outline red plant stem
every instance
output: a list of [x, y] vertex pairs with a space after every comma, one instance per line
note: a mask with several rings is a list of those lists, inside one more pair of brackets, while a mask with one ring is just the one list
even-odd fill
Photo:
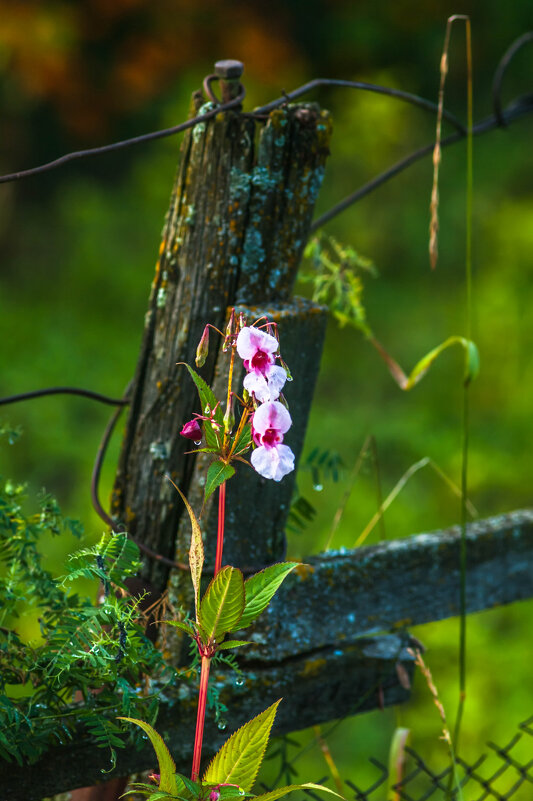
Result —
[[207, 692], [209, 676], [211, 658], [202, 654], [201, 667], [201, 673], [199, 693], [198, 704], [196, 728], [191, 776], [191, 781], [198, 781], [200, 772], [200, 765], [201, 759], [205, 718], [207, 698]]
[[225, 509], [226, 485], [225, 480], [219, 487], [219, 498], [218, 517], [217, 542], [214, 573], [215, 577], [221, 568], [222, 564], [223, 545], [224, 535]]

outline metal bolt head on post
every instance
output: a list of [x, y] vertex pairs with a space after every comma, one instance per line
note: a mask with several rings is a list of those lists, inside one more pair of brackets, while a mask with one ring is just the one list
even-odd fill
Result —
[[240, 61], [229, 59], [217, 61], [214, 66], [215, 74], [219, 79], [222, 98], [222, 102], [226, 103], [237, 97], [240, 87], [240, 79], [244, 70], [244, 64]]

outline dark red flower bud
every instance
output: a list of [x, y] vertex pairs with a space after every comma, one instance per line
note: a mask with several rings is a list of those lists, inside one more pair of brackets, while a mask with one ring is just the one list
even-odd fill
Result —
[[180, 432], [181, 436], [182, 436], [195, 442], [200, 442], [202, 438], [202, 430], [197, 420], [193, 419], [185, 424]]

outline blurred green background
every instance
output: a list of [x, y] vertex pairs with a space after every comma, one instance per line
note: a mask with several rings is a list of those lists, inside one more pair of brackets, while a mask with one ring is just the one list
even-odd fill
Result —
[[[175, 124], [186, 118], [190, 95], [220, 57], [244, 60], [247, 111], [316, 76], [373, 81], [437, 99], [440, 58], [447, 16], [465, 12], [472, 16], [475, 120], [491, 113], [491, 84], [495, 66], [510, 42], [531, 26], [531, 3], [464, 2], [405, 0], [254, 2], [95, 0], [75, 3], [1, 1], [0, 57], [2, 122], [1, 173], [33, 166], [71, 150], [94, 146]], [[0, 321], [0, 396], [65, 383], [119, 397], [133, 373], [161, 230], [178, 157], [179, 136], [84, 161], [0, 189]], [[530, 413], [533, 388], [530, 261], [533, 253], [531, 119], [524, 120], [474, 142], [474, 338], [481, 352], [482, 373], [472, 388], [470, 495], [481, 517], [531, 505]], [[332, 221], [325, 230], [374, 260], [380, 277], [366, 280], [367, 317], [377, 336], [406, 370], [449, 335], [464, 333], [465, 143], [444, 152], [441, 171], [440, 256], [437, 272], [430, 272], [427, 251], [432, 159], [425, 159]], [[420, 385], [407, 395], [398, 389], [373, 350], [358, 333], [331, 322], [306, 445], [339, 452], [349, 472], [368, 433], [376, 436], [384, 495], [414, 461], [428, 455], [459, 484], [462, 356], [446, 351]], [[89, 485], [92, 463], [110, 409], [80, 398], [56, 396], [3, 408], [1, 418], [24, 429], [24, 438], [0, 451], [0, 474], [28, 482], [30, 495], [44, 486], [57, 495], [65, 513], [83, 520], [88, 539], [99, 537], [103, 525], [90, 506]], [[503, 745], [532, 710], [530, 602], [469, 618], [468, 693], [463, 736], [464, 756], [475, 756], [489, 738]], [[310, 95], [333, 112], [334, 136], [317, 215], [435, 134], [432, 116], [388, 98], [336, 89]], [[369, 754], [384, 760], [396, 721], [412, 729], [412, 744], [439, 767], [446, 760], [439, 719], [423, 680], [418, 676], [412, 702], [400, 710], [365, 715], [337, 727], [329, 742], [342, 775], [364, 786], [374, 770], [365, 763]], [[433, 473], [422, 471], [411, 480], [384, 518], [387, 538], [453, 525], [459, 518], [459, 502]], [[428, 647], [427, 659], [451, 720], [457, 703], [457, 620], [421, 627], [415, 632]], [[298, 483], [319, 512], [305, 533], [290, 537], [290, 555], [301, 557], [324, 548], [331, 522], [346, 489], [346, 480], [314, 492], [310, 475], [304, 473]], [[374, 477], [369, 463], [355, 486], [332, 547], [351, 546], [375, 511]], [[452, 37], [446, 107], [464, 119], [466, 103], [464, 29], [458, 26]], [[520, 51], [505, 80], [504, 101], [531, 90], [531, 46]], [[51, 541], [46, 559], [57, 573], [73, 544], [65, 539]], [[116, 435], [103, 474], [103, 498], [109, 493], [121, 434]], [[295, 763], [307, 780], [317, 780], [319, 750]]]

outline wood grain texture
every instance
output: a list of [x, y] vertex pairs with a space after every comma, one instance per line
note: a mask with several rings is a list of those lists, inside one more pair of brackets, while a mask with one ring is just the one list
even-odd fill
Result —
[[[257, 624], [252, 638], [259, 644], [253, 657], [276, 662], [287, 658], [304, 648], [308, 651], [375, 632], [440, 620], [459, 614], [459, 560], [460, 528], [455, 527], [448, 530], [422, 534], [342, 553], [334, 552], [312, 557], [288, 577]], [[467, 534], [467, 571], [466, 606], [469, 613], [533, 597], [533, 510], [521, 510], [469, 524]]]
[[[143, 340], [132, 391], [132, 398], [112, 498], [112, 514], [131, 534], [165, 557], [173, 558], [176, 548], [176, 536], [183, 507], [164, 474], [169, 473], [187, 495], [194, 470], [194, 457], [184, 455], [187, 447], [178, 432], [195, 410], [196, 390], [179, 362], [194, 364], [195, 350], [206, 322], [223, 329], [228, 308], [237, 302], [249, 305], [280, 303], [289, 301], [323, 175], [331, 130], [329, 115], [315, 106], [299, 105], [273, 111], [266, 123], [238, 113], [226, 113], [192, 128], [184, 138], [181, 161], [171, 198], [146, 317]], [[160, 563], [146, 561], [144, 577], [161, 591], [166, 585], [169, 570]], [[214, 376], [219, 343], [213, 343], [201, 374], [210, 384]], [[278, 514], [273, 533], [265, 533], [265, 537], [276, 537], [283, 524]], [[263, 520], [267, 519], [269, 501], [265, 494]], [[245, 489], [236, 503], [245, 503]]]

